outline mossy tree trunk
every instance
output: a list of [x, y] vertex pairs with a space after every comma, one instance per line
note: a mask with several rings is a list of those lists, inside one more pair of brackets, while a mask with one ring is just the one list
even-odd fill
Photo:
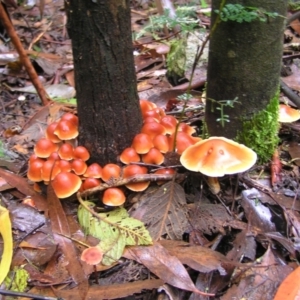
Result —
[[91, 154], [91, 163], [96, 161], [102, 164], [110, 162], [116, 162], [118, 154], [125, 148], [129, 146], [135, 134], [139, 132], [142, 122], [137, 93], [132, 44], [129, 0], [99, 0], [95, 1], [89, 0], [67, 0], [66, 5], [68, 20], [68, 31], [72, 40], [78, 109], [80, 135], [79, 140], [80, 144], [86, 146]]
[[[278, 91], [283, 41], [284, 17], [286, 13], [287, 0], [227, 0], [212, 0], [212, 28], [210, 43], [208, 68], [207, 103], [205, 115], [208, 132], [210, 136], [224, 136], [230, 138], [235, 138], [253, 148], [258, 154], [262, 160], [266, 160], [268, 156], [272, 153], [277, 142]], [[258, 8], [260, 12], [265, 11], [281, 15], [274, 18], [269, 17], [267, 22], [256, 21], [239, 23], [234, 21], [221, 22], [214, 11], [219, 9], [224, 4], [240, 4], [246, 7], [253, 7]], [[230, 122], [225, 121], [223, 125], [218, 121], [221, 117], [219, 100], [234, 100], [237, 96], [239, 103], [235, 103], [233, 108], [225, 105], [223, 112], [228, 118]], [[257, 144], [264, 143], [263, 149], [254, 149], [260, 146], [254, 145], [253, 139]]]

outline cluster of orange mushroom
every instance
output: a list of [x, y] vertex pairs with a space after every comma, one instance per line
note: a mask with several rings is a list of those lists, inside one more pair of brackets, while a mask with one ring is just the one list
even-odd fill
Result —
[[[196, 132], [194, 128], [184, 123], [178, 123], [177, 119], [170, 115], [166, 115], [164, 111], [153, 103], [146, 100], [140, 100], [140, 105], [144, 122], [140, 132], [133, 139], [131, 147], [124, 149], [119, 158], [123, 166], [111, 163], [102, 167], [98, 164], [94, 163], [88, 166], [87, 161], [90, 156], [87, 149], [82, 146], [74, 146], [75, 140], [78, 135], [78, 117], [71, 113], [64, 114], [60, 120], [49, 125], [46, 130], [46, 137], [38, 141], [34, 149], [34, 153], [29, 160], [28, 178], [35, 182], [43, 181], [47, 184], [50, 180], [58, 198], [66, 198], [79, 191], [83, 191], [100, 185], [102, 181], [109, 183], [113, 186], [114, 180], [124, 179], [149, 172], [147, 166], [159, 166], [163, 164], [165, 152], [176, 151], [181, 157], [181, 162], [183, 166], [192, 171], [199, 171], [208, 176], [221, 176], [232, 173], [237, 170], [241, 172], [252, 166], [256, 160], [256, 155], [252, 150], [227, 139], [214, 137], [206, 140], [191, 135]], [[104, 191], [102, 200], [104, 204], [113, 206], [122, 205], [125, 201], [125, 196], [122, 189], [112, 186]], [[149, 186], [150, 182], [135, 182], [124, 185], [132, 191], [143, 191]], [[153, 174], [175, 174], [174, 169], [166, 167], [161, 167]], [[242, 165], [239, 170], [236, 165]], [[237, 157], [232, 159], [237, 152]]]
[[[88, 150], [82, 146], [76, 146], [76, 139], [78, 135], [78, 117], [71, 113], [64, 114], [59, 121], [51, 123], [47, 128], [45, 134], [45, 138], [40, 139], [36, 144], [34, 148], [34, 152], [29, 159], [29, 166], [27, 176], [33, 182], [43, 182], [47, 184], [51, 181], [54, 191], [58, 197], [62, 199], [70, 196], [78, 191], [83, 191], [100, 185], [102, 181], [107, 182], [140, 174], [147, 174], [148, 170], [145, 166], [139, 165], [134, 163], [142, 162], [146, 164], [162, 165], [164, 161], [164, 153], [171, 151], [174, 146], [176, 151], [180, 154], [188, 147], [193, 144], [202, 139], [191, 136], [196, 131], [191, 127], [184, 123], [179, 124], [175, 117], [166, 115], [164, 111], [153, 103], [146, 100], [140, 100], [140, 104], [144, 122], [141, 132], [134, 137], [131, 147], [125, 149], [120, 156], [120, 161], [126, 166], [120, 167], [119, 165], [110, 163], [102, 167], [98, 164], [94, 163], [88, 166], [87, 161], [90, 156]], [[113, 187], [105, 190], [103, 196], [103, 203], [107, 205], [122, 205], [125, 201], [125, 196], [122, 189]], [[133, 191], [143, 191], [148, 187], [150, 182], [139, 182], [126, 184], [127, 188]], [[172, 174], [176, 172], [170, 168], [161, 168], [155, 173], [160, 174]], [[175, 137], [176, 125], [178, 128], [176, 143], [174, 141]]]

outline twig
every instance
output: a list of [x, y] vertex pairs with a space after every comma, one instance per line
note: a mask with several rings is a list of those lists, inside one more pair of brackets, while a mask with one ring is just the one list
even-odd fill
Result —
[[287, 17], [286, 26], [289, 26], [291, 22], [292, 22], [297, 19], [300, 18], [300, 11], [298, 11], [292, 15], [288, 18]]
[[30, 293], [18, 292], [11, 291], [0, 289], [0, 295], [11, 296], [17, 297], [21, 297], [30, 298], [36, 300], [58, 300], [62, 298], [57, 298], [45, 296]]
[[47, 94], [43, 86], [40, 81], [39, 82], [38, 76], [29, 59], [15, 30], [1, 2], [0, 3], [0, 18], [18, 53], [21, 62], [24, 66], [33, 84], [36, 89], [39, 96], [43, 104], [43, 105], [47, 105], [49, 101], [51, 101], [50, 97]]
[[100, 185], [96, 187], [86, 190], [79, 194], [82, 198], [96, 193], [100, 191], [102, 191], [111, 187], [120, 186], [122, 186], [131, 183], [135, 183], [149, 181], [153, 182], [160, 181], [169, 181], [173, 179], [174, 175], [172, 174], [161, 175], [159, 174], [147, 174], [143, 175], [136, 175], [125, 179], [123, 178], [117, 181], [112, 184], [108, 183], [103, 183]]
[[280, 81], [280, 87], [282, 91], [299, 109], [300, 107], [300, 98], [297, 94], [292, 91], [292, 89], [281, 80]]

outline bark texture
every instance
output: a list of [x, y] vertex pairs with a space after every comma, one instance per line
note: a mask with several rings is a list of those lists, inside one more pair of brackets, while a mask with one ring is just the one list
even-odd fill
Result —
[[132, 44], [129, 0], [70, 0], [65, 2], [68, 16], [68, 31], [72, 40], [79, 121], [79, 143], [87, 147], [91, 154], [91, 162], [97, 162], [103, 164], [110, 162], [116, 162], [118, 154], [126, 147], [130, 145], [135, 134], [139, 132], [142, 124], [142, 120], [137, 93]]
[[[230, 138], [236, 138], [238, 131], [242, 131], [244, 121], [249, 120], [259, 112], [265, 109], [270, 102], [276, 95], [279, 85], [279, 78], [281, 62], [283, 40], [284, 18], [279, 16], [275, 18], [269, 18], [267, 22], [256, 21], [239, 23], [233, 21], [219, 22], [212, 33], [209, 52], [207, 96], [208, 97], [205, 115], [208, 131], [211, 136], [217, 136], [221, 135]], [[286, 0], [227, 0], [226, 4], [230, 3], [253, 7], [272, 13], [277, 12], [280, 16], [285, 16], [286, 12]], [[216, 100], [232, 100], [238, 96], [239, 103], [236, 103], [233, 108], [228, 107], [224, 108], [224, 114], [228, 115], [230, 122], [225, 123], [224, 127], [216, 120], [220, 118], [220, 110], [217, 110], [218, 104], [209, 100], [209, 98]], [[221, 0], [212, 0], [212, 11], [220, 8]], [[212, 13], [212, 28], [217, 20], [217, 13]]]

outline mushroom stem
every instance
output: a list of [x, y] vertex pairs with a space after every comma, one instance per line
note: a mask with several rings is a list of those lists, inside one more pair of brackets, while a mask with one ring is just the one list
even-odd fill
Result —
[[220, 191], [221, 190], [218, 178], [216, 177], [207, 177], [207, 183], [211, 191], [214, 195], [217, 195]]

